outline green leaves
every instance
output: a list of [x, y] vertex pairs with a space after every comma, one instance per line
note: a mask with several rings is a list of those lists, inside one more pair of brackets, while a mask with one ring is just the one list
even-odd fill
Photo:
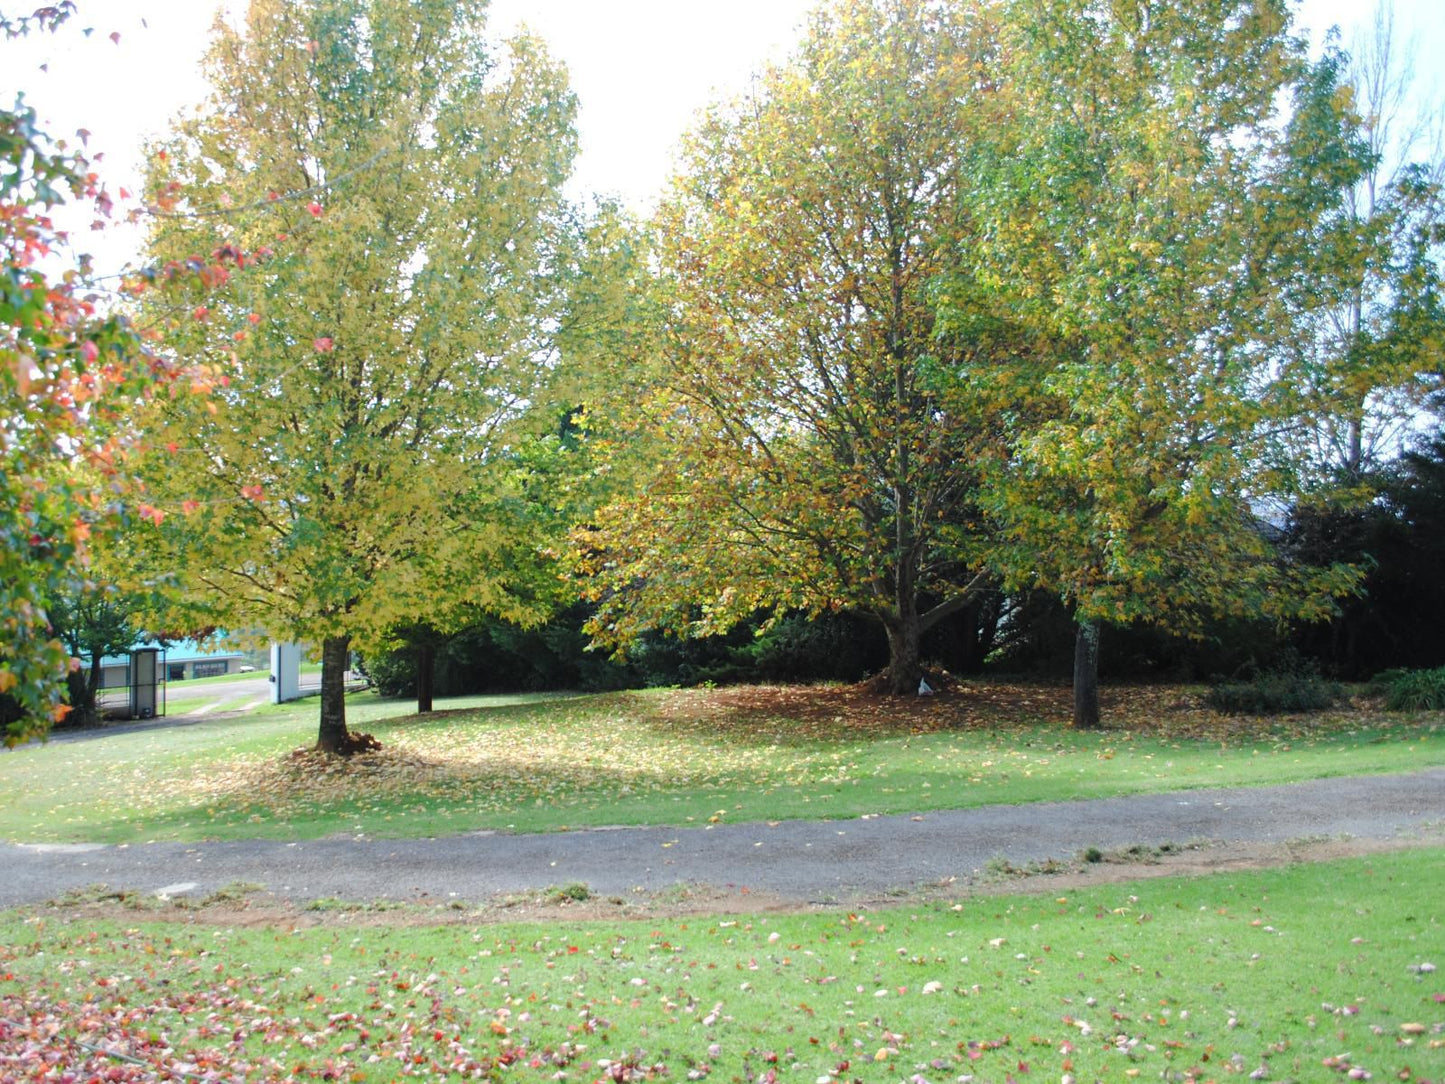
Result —
[[[1289, 282], [1271, 263], [1307, 244], [1320, 211], [1306, 207], [1274, 114], [1283, 95], [1313, 79], [1290, 36], [1282, 4], [1148, 5], [1127, 11], [1086, 12], [1062, 3], [1012, 6], [1003, 27], [1010, 67], [1000, 78], [1011, 121], [982, 134], [981, 169], [969, 194], [988, 223], [982, 242], [956, 270], [950, 296], [981, 283], [1034, 328], [1045, 358], [1010, 436], [1011, 456], [989, 475], [982, 500], [1002, 528], [992, 562], [1012, 585], [1042, 584], [1073, 602], [1081, 619], [1153, 620], [1187, 631], [1205, 613], [1318, 614], [1355, 581], [1349, 570], [1282, 566], [1269, 540], [1267, 502], [1287, 502], [1295, 491], [1283, 465], [1283, 437], [1305, 419], [1279, 363], [1293, 327], [1279, 315]], [[1348, 153], [1330, 134], [1316, 149], [1320, 157]]]
[[[51, 624], [47, 603], [77, 588], [90, 561], [91, 539], [121, 526], [124, 499], [134, 495], [133, 480], [124, 457], [130, 445], [127, 418], [135, 403], [171, 378], [174, 369], [156, 355], [126, 319], [101, 313], [81, 261], [72, 257], [47, 214], [57, 202], [107, 199], [85, 159], [60, 154], [37, 125], [34, 112], [21, 104], [14, 110], [0, 110], [0, 330], [0, 695], [6, 745], [42, 735], [69, 710], [62, 700], [71, 658]], [[69, 267], [54, 275], [42, 261], [48, 256]]]
[[[154, 536], [155, 551], [193, 571], [176, 602], [229, 627], [261, 627], [280, 638], [317, 640], [344, 635], [376, 643], [396, 624], [433, 620], [472, 605], [519, 619], [536, 611], [530, 581], [543, 578], [541, 518], [520, 514], [518, 455], [548, 423], [546, 386], [563, 295], [559, 266], [568, 246], [561, 185], [571, 166], [575, 104], [562, 73], [537, 42], [519, 38], [497, 55], [483, 44], [482, 4], [380, 0], [318, 6], [280, 1], [253, 4], [244, 31], [222, 28], [211, 53], [216, 108], [176, 131], [151, 180], [160, 192], [179, 182], [187, 202], [157, 226], [152, 251], [173, 259], [218, 240], [275, 244], [278, 255], [261, 273], [230, 284], [203, 322], [162, 306], [152, 310], [185, 353], [223, 347], [233, 355], [225, 387], [208, 401], [182, 395], [158, 404], [150, 419], [152, 486], [167, 517]], [[183, 447], [179, 465], [159, 449]], [[207, 514], [184, 514], [188, 499]]]
[[[713, 110], [689, 141], [687, 165], [656, 221], [660, 310], [644, 366], [652, 379], [643, 396], [623, 405], [625, 431], [643, 459], [635, 490], [603, 510], [584, 539], [602, 608], [594, 631], [614, 644], [658, 623], [683, 633], [716, 630], [759, 608], [855, 608], [917, 634], [921, 594], [950, 599], [971, 583], [974, 556], [960, 523], [970, 487], [970, 466], [988, 432], [950, 375], [969, 346], [936, 336], [931, 286], [968, 222], [960, 184], [971, 126], [983, 124], [989, 96], [977, 79], [991, 57], [986, 9], [856, 1], [821, 10], [793, 61], [765, 74], [753, 99]], [[894, 660], [905, 684], [917, 686], [916, 657]]]

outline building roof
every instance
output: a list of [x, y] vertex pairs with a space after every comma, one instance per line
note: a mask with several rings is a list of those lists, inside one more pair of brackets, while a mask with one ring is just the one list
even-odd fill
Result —
[[[180, 663], [198, 660], [228, 659], [241, 657], [243, 652], [208, 643], [204, 644], [190, 639], [168, 641], [163, 644], [148, 638], [139, 641], [133, 646], [133, 650], [157, 649], [162, 652], [167, 663]], [[125, 665], [128, 661], [127, 656], [107, 656], [102, 659], [102, 666]]]

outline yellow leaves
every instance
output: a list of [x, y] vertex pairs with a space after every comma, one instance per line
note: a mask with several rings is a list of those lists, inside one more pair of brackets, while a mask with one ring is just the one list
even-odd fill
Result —
[[[535, 43], [515, 42], [517, 64], [500, 64], [479, 92], [441, 101], [439, 88], [470, 78], [484, 41], [479, 6], [438, 0], [381, 0], [359, 24], [339, 19], [303, 53], [310, 32], [266, 4], [216, 54], [221, 99], [215, 112], [188, 123], [172, 144], [161, 185], [180, 179], [196, 205], [243, 207], [249, 214], [225, 220], [247, 245], [276, 243], [284, 256], [236, 273], [200, 318], [181, 322], [175, 347], [197, 355], [231, 352], [230, 386], [208, 400], [179, 396], [157, 407], [154, 428], [186, 451], [184, 469], [155, 455], [155, 505], [189, 513], [167, 521], [161, 540], [214, 585], [244, 566], [267, 591], [210, 590], [207, 597], [242, 609], [224, 619], [245, 624], [306, 621], [311, 613], [343, 605], [359, 628], [463, 601], [516, 609], [507, 580], [546, 578], [534, 549], [561, 485], [537, 483], [558, 463], [514, 463], [544, 424], [525, 415], [548, 410], [543, 387], [559, 315], [555, 276], [561, 183], [576, 143], [570, 128], [575, 107], [560, 70]], [[365, 101], [319, 99], [310, 56], [338, 78], [366, 52], [345, 35], [374, 35], [395, 61], [386, 81], [363, 80]], [[170, 219], [158, 224], [151, 252], [161, 260], [211, 248], [212, 220]], [[331, 180], [323, 195], [303, 178]], [[444, 43], [434, 50], [412, 48], [420, 40]]]

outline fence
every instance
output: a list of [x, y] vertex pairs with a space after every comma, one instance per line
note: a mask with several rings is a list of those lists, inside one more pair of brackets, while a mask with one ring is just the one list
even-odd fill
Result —
[[[318, 669], [314, 671], [304, 671], [299, 675], [297, 685], [298, 697], [320, 695], [322, 675]], [[369, 679], [354, 670], [348, 670], [344, 676], [346, 693], [358, 692], [370, 687]]]
[[125, 666], [105, 666], [102, 671], [101, 685], [96, 694], [96, 713], [103, 718], [148, 718], [166, 715], [166, 688], [164, 659], [156, 650], [145, 649], [130, 653]]

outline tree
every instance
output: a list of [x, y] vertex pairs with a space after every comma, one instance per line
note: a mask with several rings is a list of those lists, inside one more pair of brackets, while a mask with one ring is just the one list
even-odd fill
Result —
[[[37, 125], [35, 112], [21, 100], [0, 111], [0, 403], [0, 695], [13, 698], [20, 716], [5, 726], [4, 742], [10, 746], [43, 734], [70, 709], [63, 701], [71, 659], [53, 625], [46, 603], [74, 590], [87, 573], [92, 539], [117, 530], [143, 506], [126, 455], [132, 443], [131, 417], [136, 403], [184, 375], [203, 391], [206, 377], [199, 369], [186, 373], [159, 355], [127, 319], [111, 311], [90, 270], [88, 258], [75, 252], [49, 216], [57, 205], [72, 201], [92, 204], [99, 224], [111, 213], [113, 202], [86, 157], [52, 141]], [[0, 16], [0, 32], [11, 37], [37, 29], [56, 30], [74, 7], [63, 2], [18, 19]], [[151, 276], [151, 283], [177, 283], [226, 272], [241, 253], [206, 254], [193, 266]]]
[[1308, 252], [1294, 265], [1291, 286], [1297, 332], [1287, 343], [1290, 373], [1305, 394], [1315, 397], [1318, 420], [1302, 434], [1301, 450], [1318, 474], [1346, 485], [1360, 485], [1400, 450], [1427, 393], [1439, 385], [1445, 348], [1445, 321], [1440, 302], [1440, 246], [1445, 240], [1445, 103], [1424, 101], [1424, 90], [1414, 79], [1413, 51], [1397, 41], [1390, 5], [1380, 2], [1368, 30], [1358, 35], [1348, 56], [1329, 51], [1320, 69], [1329, 75], [1327, 104], [1317, 112], [1325, 146], [1351, 146], [1354, 160], [1333, 175], [1317, 170], [1311, 179], [1330, 197], [1331, 206], [1314, 227]]
[[352, 642], [380, 639], [394, 626], [425, 621], [434, 608], [463, 602], [509, 617], [526, 616], [530, 604], [518, 585], [535, 574], [529, 524], [513, 513], [522, 497], [510, 450], [527, 439], [528, 413], [548, 372], [566, 225], [560, 189], [574, 156], [574, 102], [561, 70], [526, 36], [495, 55], [484, 40], [482, 0], [253, 0], [241, 30], [219, 24], [209, 62], [215, 93], [209, 109], [154, 153], [155, 256], [181, 261], [216, 244], [276, 246], [260, 277], [232, 284], [194, 311], [157, 311], [183, 351], [223, 342], [234, 352], [225, 387], [208, 401], [182, 395], [163, 403], [149, 422], [156, 550], [186, 577], [173, 602], [224, 627], [252, 627], [321, 645], [323, 680], [318, 748], [348, 752], [342, 676]]
[[813, 16], [803, 45], [790, 63], [765, 73], [748, 99], [713, 111], [688, 143], [684, 169], [654, 224], [658, 271], [654, 332], [631, 343], [643, 385], [612, 409], [625, 417], [613, 440], [643, 462], [633, 489], [598, 512], [582, 539], [601, 610], [590, 627], [601, 640], [624, 645], [655, 626], [694, 636], [718, 632], [758, 610], [854, 610], [882, 623], [891, 649], [887, 685], [895, 693], [914, 692], [921, 678], [920, 636], [966, 604], [979, 583], [972, 465], [992, 436], [977, 394], [953, 375], [1010, 348], [1006, 323], [981, 320], [968, 337], [940, 338], [935, 327], [933, 287], [951, 249], [972, 230], [963, 201], [971, 140], [990, 121], [995, 52], [987, 7], [911, 0], [841, 0]]
[[50, 614], [53, 627], [72, 658], [83, 662], [80, 668], [72, 671], [69, 678], [69, 702], [73, 710], [72, 719], [81, 726], [95, 725], [99, 721], [98, 700], [103, 672], [103, 661], [106, 657], [126, 655], [134, 648], [140, 636], [131, 619], [136, 605], [113, 585], [82, 581], [51, 603]]
[[1301, 627], [1294, 638], [1302, 650], [1321, 661], [1335, 676], [1359, 681], [1392, 667], [1431, 668], [1445, 659], [1445, 632], [1439, 617], [1445, 606], [1445, 586], [1438, 571], [1445, 566], [1445, 430], [1437, 426], [1434, 432], [1379, 470], [1373, 480], [1381, 492], [1367, 505], [1340, 508], [1302, 507], [1291, 517], [1286, 547], [1305, 561], [1347, 560], [1367, 569], [1358, 596], [1346, 600], [1331, 620]]
[[1001, 530], [993, 562], [1010, 587], [1040, 586], [1060, 595], [1076, 614], [1075, 725], [1098, 724], [1098, 622], [1150, 621], [1186, 632], [1210, 614], [1321, 614], [1353, 581], [1350, 569], [1290, 566], [1277, 559], [1265, 502], [1289, 496], [1296, 485], [1280, 452], [1280, 433], [1299, 427], [1304, 407], [1278, 366], [1282, 337], [1290, 331], [1278, 264], [1305, 251], [1320, 210], [1314, 192], [1298, 184], [1278, 110], [1281, 97], [1306, 87], [1308, 71], [1280, 0], [1198, 0], [1083, 7], [1067, 0], [1010, 4], [1004, 27], [1009, 121], [988, 131], [971, 198], [991, 220], [957, 270], [965, 291], [985, 282], [1051, 346], [1039, 365], [1029, 412], [1010, 418], [1010, 455], [996, 459], [980, 493]]

